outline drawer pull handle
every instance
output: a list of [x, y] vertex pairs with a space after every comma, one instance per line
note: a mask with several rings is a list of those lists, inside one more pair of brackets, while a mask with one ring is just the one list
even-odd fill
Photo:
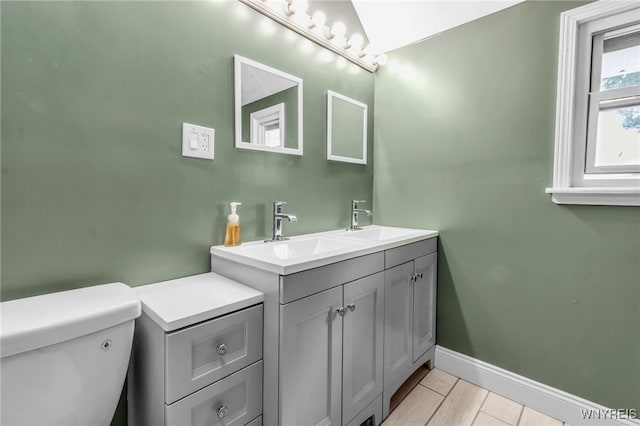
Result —
[[421, 279], [423, 278], [423, 273], [421, 272], [417, 274], [417, 277]]
[[337, 308], [336, 311], [339, 315], [344, 316], [345, 314], [345, 308], [341, 306]]
[[221, 419], [227, 416], [228, 412], [228, 408], [226, 406], [222, 405], [217, 408], [217, 417]]
[[351, 311], [355, 311], [356, 307], [355, 303], [351, 303], [347, 305], [347, 308]]
[[[223, 355], [227, 354], [228, 350], [227, 344], [221, 343], [216, 346], [216, 351], [219, 355]], [[226, 410], [226, 407], [222, 407], [220, 408], [225, 408]]]

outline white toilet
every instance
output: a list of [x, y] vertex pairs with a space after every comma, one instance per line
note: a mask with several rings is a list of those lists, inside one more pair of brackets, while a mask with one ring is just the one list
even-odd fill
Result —
[[0, 424], [4, 426], [43, 425], [78, 426], [109, 425], [113, 417], [122, 389], [128, 366], [134, 331], [134, 321], [140, 314], [140, 302], [135, 292], [125, 284], [113, 283], [4, 302], [0, 304], [0, 377], [1, 385]]

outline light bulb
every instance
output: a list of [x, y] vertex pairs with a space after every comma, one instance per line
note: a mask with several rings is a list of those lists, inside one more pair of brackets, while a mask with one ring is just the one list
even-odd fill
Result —
[[332, 26], [330, 31], [331, 37], [331, 38], [338, 37], [338, 38], [343, 37], [346, 33], [346, 27], [343, 22], [337, 21]]
[[317, 26], [320, 27], [324, 25], [326, 21], [326, 16], [324, 12], [320, 11], [315, 11], [317, 12], [314, 12], [311, 19], [311, 23], [310, 27], [312, 28]]
[[346, 48], [348, 49], [353, 48], [357, 51], [361, 49], [364, 39], [362, 35], [358, 33], [354, 33], [348, 40], [345, 47]]
[[296, 13], [305, 13], [308, 9], [309, 5], [307, 0], [297, 0], [293, 3], [296, 4]]
[[288, 1], [285, 6], [285, 13], [289, 16], [295, 14], [300, 14], [305, 13], [308, 8], [308, 0], [294, 0], [292, 1]]

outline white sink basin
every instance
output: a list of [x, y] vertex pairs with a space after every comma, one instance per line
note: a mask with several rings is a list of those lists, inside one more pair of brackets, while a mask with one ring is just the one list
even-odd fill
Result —
[[282, 275], [286, 275], [317, 267], [392, 248], [399, 245], [434, 237], [439, 234], [435, 231], [371, 225], [356, 231], [329, 231], [293, 237], [289, 240], [265, 243], [261, 241], [245, 243], [237, 247], [215, 246], [211, 248], [212, 259], [219, 257], [266, 271]]
[[275, 261], [294, 260], [336, 251], [352, 249], [361, 245], [360, 242], [341, 239], [336, 239], [321, 237], [294, 239], [277, 242], [259, 243], [240, 247], [232, 249], [237, 254], [269, 261]]
[[402, 239], [414, 236], [423, 232], [420, 230], [403, 228], [374, 226], [353, 231], [344, 231], [339, 234], [336, 234], [336, 236], [345, 238], [363, 240], [375, 242], [382, 242], [391, 240]]

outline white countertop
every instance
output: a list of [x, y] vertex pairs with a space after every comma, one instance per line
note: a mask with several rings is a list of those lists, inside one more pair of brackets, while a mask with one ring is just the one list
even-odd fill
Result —
[[166, 331], [171, 331], [248, 307], [263, 301], [264, 295], [260, 292], [237, 282], [214, 273], [201, 274], [137, 287], [133, 288], [137, 293], [142, 305], [142, 310]]
[[[371, 225], [363, 228], [359, 231], [336, 230], [296, 236], [284, 241], [266, 243], [262, 240], [245, 243], [236, 247], [213, 246], [210, 250], [212, 257], [219, 257], [281, 275], [286, 275], [369, 254], [438, 236], [438, 231], [429, 230]], [[316, 254], [313, 248], [304, 247], [304, 252], [296, 254], [295, 252], [306, 241], [310, 247], [314, 242], [317, 246], [324, 244], [325, 248], [318, 249]], [[385, 236], [378, 240], [361, 238], [364, 234], [384, 231]]]

